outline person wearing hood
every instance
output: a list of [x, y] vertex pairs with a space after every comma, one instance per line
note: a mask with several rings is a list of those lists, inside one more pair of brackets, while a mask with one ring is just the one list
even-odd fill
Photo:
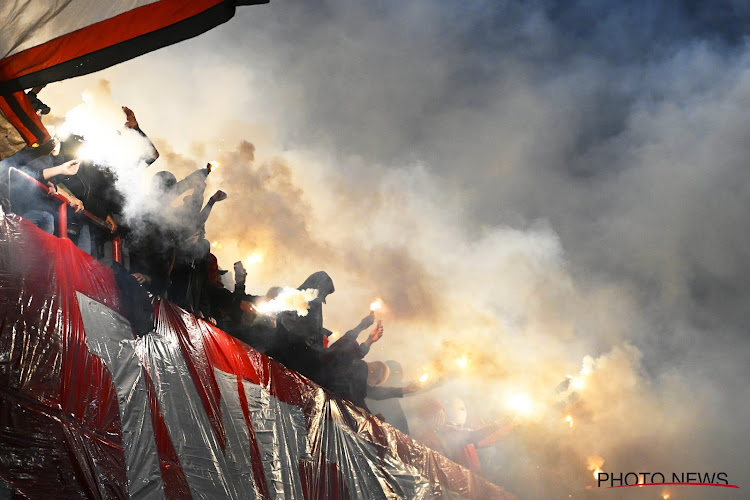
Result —
[[298, 288], [298, 290], [314, 289], [318, 291], [317, 297], [309, 302], [307, 315], [301, 316], [293, 311], [288, 311], [279, 315], [279, 322], [274, 343], [268, 353], [272, 357], [286, 366], [318, 383], [322, 383], [322, 355], [325, 349], [324, 340], [331, 333], [323, 327], [323, 316], [322, 307], [326, 302], [327, 296], [335, 292], [335, 288], [332, 279], [325, 271], [319, 271], [309, 276]]

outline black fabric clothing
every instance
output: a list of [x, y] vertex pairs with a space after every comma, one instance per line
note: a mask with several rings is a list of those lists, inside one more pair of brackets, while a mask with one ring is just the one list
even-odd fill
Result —
[[[348, 337], [341, 337], [324, 351], [322, 355], [323, 368], [322, 385], [340, 397], [354, 401], [356, 392], [362, 392], [362, 400], [366, 395], [367, 364], [361, 361], [364, 355], [355, 339]], [[362, 367], [354, 365], [358, 361], [364, 364], [364, 381], [360, 380], [354, 381]]]
[[122, 214], [125, 201], [123, 194], [116, 188], [114, 175], [111, 170], [98, 167], [89, 162], [82, 162], [76, 175], [62, 177], [59, 182], [75, 196], [83, 202], [85, 209], [102, 219], [106, 219], [108, 215]]
[[[406, 434], [410, 434], [408, 421], [402, 407], [399, 397], [384, 399], [380, 399], [374, 396], [378, 393], [377, 389], [373, 392], [373, 387], [368, 385], [368, 398], [365, 400], [372, 413], [382, 415], [387, 422], [397, 429]], [[386, 362], [390, 370], [389, 378], [384, 383], [391, 386], [401, 386], [403, 383], [403, 369], [400, 363], [390, 360]]]
[[178, 246], [176, 250], [175, 264], [170, 277], [170, 285], [168, 291], [168, 298], [179, 307], [195, 314], [199, 314], [206, 318], [212, 315], [208, 293], [207, 274], [205, 259], [196, 259], [185, 263]]
[[141, 287], [134, 277], [126, 271], [121, 264], [114, 262], [111, 266], [118, 286], [122, 293], [124, 314], [130, 323], [132, 328], [139, 337], [145, 335], [154, 329], [154, 308], [149, 295], [145, 289]]
[[271, 349], [266, 353], [290, 369], [296, 371], [323, 386], [322, 380], [323, 370], [322, 356], [325, 349], [322, 344], [310, 343], [308, 339], [296, 333], [292, 333], [279, 321]]
[[276, 333], [276, 329], [266, 324], [256, 324], [249, 326], [242, 323], [236, 323], [230, 320], [225, 319], [224, 324], [225, 331], [231, 335], [259, 352], [268, 354], [274, 340]]
[[350, 373], [350, 400], [357, 406], [371, 413], [375, 413], [368, 406], [366, 398], [378, 400], [385, 400], [393, 398], [400, 398], [404, 396], [403, 387], [393, 387], [371, 386], [367, 385], [368, 367], [367, 363], [362, 360], [356, 360], [352, 362]]
[[151, 283], [144, 285], [150, 292], [161, 297], [165, 297], [170, 281], [170, 274], [174, 264], [175, 252], [175, 238], [174, 234], [162, 217], [153, 215], [146, 215], [138, 232], [130, 235], [128, 246], [130, 250], [130, 272], [143, 274], [151, 277]]
[[324, 339], [328, 331], [323, 328], [323, 320], [322, 305], [325, 301], [325, 297], [334, 291], [333, 282], [326, 272], [319, 271], [308, 277], [298, 289], [317, 289], [319, 293], [318, 298], [310, 301], [307, 315], [301, 316], [294, 312], [285, 312], [278, 315], [278, 327], [273, 347], [269, 350], [269, 354], [287, 367], [304, 375], [321, 385], [325, 385], [326, 374], [323, 369]]
[[238, 324], [242, 322], [242, 315], [241, 302], [245, 300], [253, 302], [257, 297], [245, 294], [244, 285], [236, 285], [234, 294], [225, 288], [215, 286], [208, 284], [206, 289], [211, 315], [217, 321], [217, 325], [221, 328], [232, 323]]

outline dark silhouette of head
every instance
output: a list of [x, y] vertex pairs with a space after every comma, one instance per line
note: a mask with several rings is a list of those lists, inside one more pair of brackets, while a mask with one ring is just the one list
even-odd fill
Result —
[[326, 304], [326, 297], [334, 292], [335, 290], [333, 282], [329, 275], [324, 271], [319, 271], [309, 276], [298, 288], [299, 290], [312, 289], [318, 289], [318, 297], [314, 299]]

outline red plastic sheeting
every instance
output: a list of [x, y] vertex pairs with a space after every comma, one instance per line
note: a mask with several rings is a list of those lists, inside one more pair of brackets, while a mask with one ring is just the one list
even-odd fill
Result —
[[372, 498], [449, 498], [506, 499], [510, 494], [413, 440], [352, 405], [330, 395], [310, 381], [164, 300], [156, 307], [156, 331], [136, 340], [120, 311], [119, 293], [112, 272], [76, 248], [70, 240], [51, 237], [16, 216], [1, 216], [0, 229], [0, 491], [10, 488], [18, 498], [274, 498], [327, 499]]

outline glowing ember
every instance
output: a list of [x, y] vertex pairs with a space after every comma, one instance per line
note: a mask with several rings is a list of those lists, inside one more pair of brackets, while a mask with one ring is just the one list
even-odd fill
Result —
[[588, 458], [588, 464], [587, 469], [593, 471], [593, 477], [598, 480], [598, 475], [603, 472], [602, 467], [605, 461], [602, 457], [598, 456], [593, 456]]
[[255, 264], [261, 263], [263, 261], [263, 257], [260, 253], [256, 252], [246, 258], [244, 262], [246, 266], [251, 266]]
[[429, 373], [425, 373], [419, 378], [419, 382], [424, 383], [429, 379]]
[[384, 305], [382, 299], [378, 298], [376, 300], [372, 302], [370, 306], [370, 310], [374, 312], [375, 311], [382, 309], [383, 305]]
[[669, 500], [671, 496], [670, 493], [666, 492], [665, 491], [662, 495], [663, 500]]
[[510, 409], [519, 414], [524, 415], [529, 415], [533, 412], [534, 408], [533, 402], [531, 400], [527, 395], [523, 394], [515, 394], [508, 399], [506, 404]]
[[570, 429], [571, 428], [573, 427], [573, 419], [572, 415], [568, 415], [565, 417], [565, 421], [569, 424]]
[[296, 311], [299, 316], [307, 316], [309, 308], [309, 302], [318, 296], [318, 289], [311, 289], [299, 290], [287, 287], [282, 290], [277, 297], [269, 301], [256, 304], [256, 309], [260, 315], [273, 315], [283, 311]]
[[466, 355], [463, 355], [462, 357], [456, 360], [456, 364], [461, 368], [465, 368], [466, 367], [468, 363], [468, 359]]

